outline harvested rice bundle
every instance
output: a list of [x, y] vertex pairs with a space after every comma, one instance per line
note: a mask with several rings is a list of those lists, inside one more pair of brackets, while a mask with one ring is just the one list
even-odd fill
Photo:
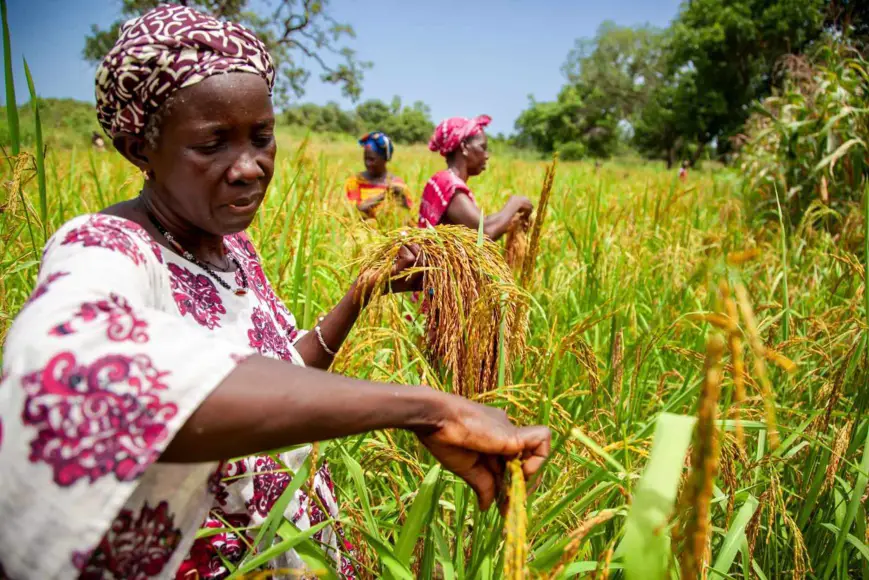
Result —
[[[422, 272], [423, 308], [426, 315], [425, 351], [433, 366], [441, 368], [451, 374], [452, 392], [466, 396], [493, 390], [497, 384], [499, 355], [503, 351], [505, 369], [509, 369], [513, 358], [525, 349], [526, 321], [518, 313], [526, 304], [525, 298], [513, 281], [508, 268], [494, 243], [487, 241], [478, 246], [477, 233], [463, 226], [440, 226], [436, 228], [399, 230], [387, 234], [379, 245], [374, 246], [359, 268], [365, 281], [360, 287], [374, 288], [372, 299], [388, 293], [392, 267], [401, 245], [418, 245], [422, 267], [406, 273]], [[503, 344], [498, 344], [503, 334]]]

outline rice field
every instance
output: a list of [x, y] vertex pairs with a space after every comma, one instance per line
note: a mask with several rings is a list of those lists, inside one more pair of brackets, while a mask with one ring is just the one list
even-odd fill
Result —
[[[869, 239], [860, 223], [834, 238], [814, 221], [783, 235], [779, 221], [756, 214], [738, 175], [726, 170], [692, 172], [685, 182], [655, 166], [579, 163], [558, 164], [533, 266], [520, 288], [528, 329], [510, 364], [499, 365], [491, 391], [469, 395], [505, 409], [515, 421], [546, 423], [554, 431], [553, 456], [527, 490], [515, 479], [509, 487], [515, 500], [507, 513], [478, 511], [470, 489], [439, 468], [410, 435], [382, 432], [319, 444], [315, 460], [330, 462], [360, 577], [488, 579], [501, 578], [869, 578], [867, 499], [869, 475], [869, 383], [866, 272]], [[305, 329], [338, 301], [384, 234], [362, 223], [343, 197], [343, 180], [361, 167], [361, 151], [353, 144], [281, 133], [275, 179], [251, 230], [271, 282]], [[9, 157], [0, 170], [0, 338], [32, 290], [44, 241], [66, 219], [136, 195], [142, 178], [116, 153], [81, 149], [47, 152], [43, 207], [33, 156]], [[332, 371], [360, 378], [454, 389], [454, 382], [425, 356], [426, 320], [409, 297], [382, 296], [362, 317], [336, 360]], [[495, 150], [487, 172], [470, 182], [485, 212], [497, 211], [511, 193], [526, 195], [537, 204], [547, 165]], [[426, 179], [442, 167], [442, 160], [423, 147], [401, 147], [390, 166], [418, 196]], [[254, 554], [235, 571], [238, 577], [257, 568]], [[292, 540], [279, 525], [276, 540], [288, 547]], [[324, 562], [309, 539], [309, 561]], [[401, 215], [389, 227], [405, 223]]]

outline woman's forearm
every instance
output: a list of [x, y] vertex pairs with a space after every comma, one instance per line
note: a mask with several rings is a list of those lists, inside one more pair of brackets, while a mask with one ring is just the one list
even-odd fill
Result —
[[[313, 325], [319, 324], [323, 340], [331, 351], [337, 353], [351, 330], [364, 306], [363, 297], [357, 297], [357, 283], [354, 282], [347, 293], [331, 312], [327, 314], [322, 322], [315, 321]], [[333, 358], [321, 345], [315, 329], [311, 328], [309, 332], [294, 345], [307, 366], [320, 369], [326, 369], [331, 365]]]
[[485, 218], [483, 228], [484, 234], [493, 241], [497, 241], [501, 237], [508, 231], [513, 217], [517, 211], [508, 201], [508, 204], [500, 211]]
[[254, 355], [240, 364], [199, 407], [176, 435], [160, 460], [166, 462], [204, 462], [242, 456], [298, 444], [347, 436], [373, 430], [388, 428], [423, 430], [436, 428], [440, 420], [444, 395], [426, 387], [415, 387], [370, 383]]

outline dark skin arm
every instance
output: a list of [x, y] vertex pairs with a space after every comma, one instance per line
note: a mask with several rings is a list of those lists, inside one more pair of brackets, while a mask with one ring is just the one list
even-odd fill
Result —
[[[501, 211], [483, 218], [483, 233], [493, 241], [496, 241], [506, 233], [514, 216], [519, 215], [529, 216], [533, 209], [531, 202], [526, 198], [518, 196], [512, 196]], [[450, 202], [445, 213], [444, 222], [456, 225], [462, 225], [478, 231], [481, 217], [480, 211], [466, 194], [456, 193]]]
[[502, 411], [428, 388], [370, 383], [255, 355], [241, 363], [212, 393], [185, 423], [161, 457], [162, 462], [203, 462], [241, 456], [302, 443], [348, 436], [377, 429], [398, 428], [413, 431], [439, 462], [467, 482], [477, 494], [482, 508], [487, 509], [501, 490], [504, 460], [518, 456], [523, 457], [525, 474], [528, 478], [539, 469], [549, 452], [550, 432], [546, 427], [515, 427]]
[[384, 193], [379, 195], [369, 198], [363, 201], [360, 201], [357, 205], [358, 210], [367, 216], [370, 216], [371, 210], [384, 201], [385, 197]]
[[[366, 297], [370, 295], [369, 288], [360, 293], [358, 281], [353, 283], [346, 294], [330, 313], [326, 315], [320, 325], [323, 339], [330, 350], [337, 353], [358, 318], [361, 311], [367, 303]], [[333, 360], [333, 356], [327, 353], [322, 347], [314, 330], [312, 330], [296, 342], [294, 346], [304, 361], [306, 366], [321, 369], [328, 369]], [[393, 268], [393, 277], [404, 270], [418, 264], [418, 248], [414, 246], [405, 246], [400, 250]], [[421, 273], [408, 278], [394, 280], [390, 287], [392, 292], [398, 293], [419, 289], [422, 277]]]

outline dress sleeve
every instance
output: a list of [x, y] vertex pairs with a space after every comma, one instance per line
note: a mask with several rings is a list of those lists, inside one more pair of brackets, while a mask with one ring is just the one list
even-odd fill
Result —
[[352, 176], [345, 181], [345, 193], [348, 200], [357, 203], [361, 200], [361, 196], [358, 181], [356, 177]]
[[173, 309], [161, 248], [136, 224], [110, 215], [81, 216], [64, 225], [47, 244], [35, 290], [15, 319], [4, 346], [0, 396], [0, 553], [15, 555], [19, 567], [30, 558], [57, 557], [56, 551], [68, 545], [96, 545], [142, 478], [198, 406], [252, 350], [223, 341], [183, 322]]

